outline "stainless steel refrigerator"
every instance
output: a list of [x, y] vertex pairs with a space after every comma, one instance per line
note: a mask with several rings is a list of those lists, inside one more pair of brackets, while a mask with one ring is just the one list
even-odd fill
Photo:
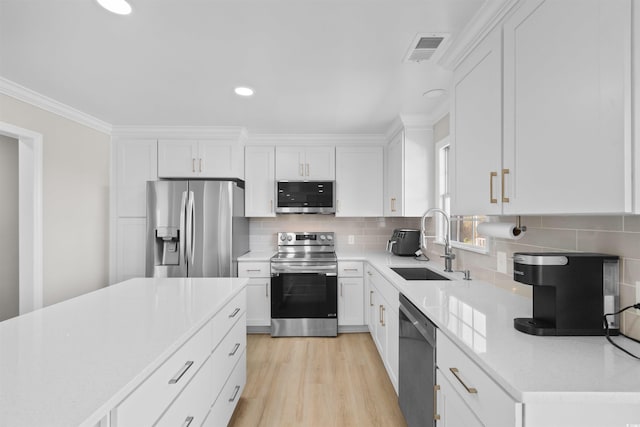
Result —
[[146, 191], [147, 199], [146, 277], [237, 277], [237, 257], [249, 251], [249, 232], [248, 219], [244, 217], [244, 181], [193, 180], [172, 180], [168, 181], [148, 181]]

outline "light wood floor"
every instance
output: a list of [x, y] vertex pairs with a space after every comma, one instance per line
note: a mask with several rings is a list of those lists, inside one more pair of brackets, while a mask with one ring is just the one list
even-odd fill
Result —
[[247, 384], [229, 426], [234, 427], [275, 427], [298, 426], [320, 427], [343, 426], [347, 427], [368, 426], [401, 427], [406, 425], [397, 402], [397, 397], [370, 335], [363, 334], [342, 334], [335, 338], [272, 338], [268, 335], [249, 335], [247, 345]]

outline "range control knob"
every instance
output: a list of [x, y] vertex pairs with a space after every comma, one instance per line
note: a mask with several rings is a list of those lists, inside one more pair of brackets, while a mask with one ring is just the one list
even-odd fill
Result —
[[333, 240], [333, 237], [331, 235], [327, 235], [326, 237], [328, 241], [329, 239], [329, 241]]
[[320, 240], [322, 240], [322, 241], [326, 239], [326, 236], [324, 235], [320, 235]]
[[287, 235], [287, 241], [292, 241], [293, 239], [292, 235]]
[[282, 234], [281, 236], [280, 234], [280, 239], [281, 241], [285, 241], [286, 239], [286, 235]]

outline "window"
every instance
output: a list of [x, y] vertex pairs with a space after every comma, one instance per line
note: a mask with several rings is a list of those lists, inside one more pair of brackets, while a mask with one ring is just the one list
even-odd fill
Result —
[[[477, 230], [478, 224], [485, 221], [487, 217], [481, 216], [450, 216], [451, 228], [451, 244], [453, 247], [485, 253], [489, 252], [487, 239], [478, 235]], [[449, 137], [436, 144], [436, 189], [437, 207], [450, 214], [450, 189], [449, 185], [450, 181], [450, 148]], [[436, 242], [443, 244], [446, 231], [446, 223], [440, 215], [436, 215]]]

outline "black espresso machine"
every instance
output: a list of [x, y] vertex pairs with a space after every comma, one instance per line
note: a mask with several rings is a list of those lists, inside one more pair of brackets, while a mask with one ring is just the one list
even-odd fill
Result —
[[[514, 265], [514, 280], [533, 286], [533, 318], [514, 318], [514, 328], [528, 334], [548, 336], [553, 335], [561, 336], [582, 335], [605, 335], [603, 319], [604, 314], [613, 313], [619, 310], [619, 256], [593, 253], [546, 252], [542, 253], [520, 252], [513, 255]], [[619, 316], [607, 316], [609, 335], [619, 335]]]

